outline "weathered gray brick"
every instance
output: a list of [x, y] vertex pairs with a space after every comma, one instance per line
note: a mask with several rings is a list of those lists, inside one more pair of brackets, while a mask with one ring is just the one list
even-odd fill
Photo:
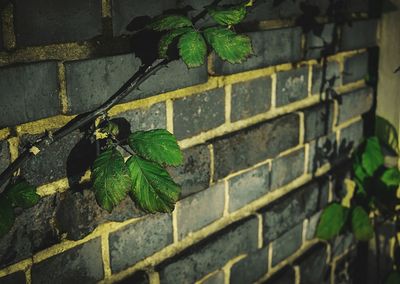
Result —
[[120, 271], [151, 255], [172, 243], [173, 239], [172, 234], [172, 223], [171, 216], [167, 214], [158, 214], [156, 215], [151, 215], [137, 222], [128, 225], [121, 229], [111, 233], [109, 237], [110, 249], [110, 256], [111, 268], [113, 272]]
[[330, 24], [325, 24], [322, 29], [321, 34], [317, 35], [315, 35], [314, 31], [312, 31], [308, 32], [307, 36], [306, 47], [307, 52], [306, 53], [306, 58], [309, 59], [313, 59], [320, 58], [327, 54], [326, 49], [327, 49], [327, 45], [331, 45], [332, 43], [334, 32], [334, 24], [332, 23], [328, 23]]
[[273, 240], [272, 247], [272, 266], [276, 265], [291, 255], [295, 252], [300, 248], [302, 244], [302, 239], [303, 225], [301, 222], [290, 230], [285, 233], [280, 237], [274, 241]]
[[304, 115], [305, 131], [304, 136], [305, 134], [305, 143], [315, 139], [328, 134], [332, 131], [334, 111], [333, 110], [333, 103], [328, 101], [321, 104], [315, 105], [310, 107], [303, 110]]
[[268, 165], [263, 165], [259, 167], [229, 179], [228, 183], [229, 185], [229, 211], [232, 212], [237, 210], [260, 197], [269, 192], [270, 172]]
[[187, 197], [181, 201], [177, 207], [177, 220], [178, 238], [182, 239], [190, 233], [198, 230], [215, 221], [223, 216], [225, 202], [225, 186], [223, 182], [214, 185], [207, 189], [193, 195]]
[[244, 63], [238, 64], [231, 64], [216, 57], [214, 63], [214, 72], [217, 74], [231, 74], [269, 66], [287, 62], [299, 61], [301, 57], [301, 28], [297, 28], [293, 28], [277, 29], [265, 31], [253, 32], [248, 34], [252, 40], [254, 55], [246, 60]]
[[306, 239], [309, 240], [313, 239], [315, 237], [316, 231], [322, 212], [321, 210], [320, 212], [318, 212], [309, 218], [308, 222], [306, 235]]
[[352, 21], [351, 25], [343, 25], [341, 33], [341, 50], [348, 50], [364, 48], [374, 46], [376, 45], [377, 20], [373, 19], [358, 21]]
[[9, 146], [7, 141], [0, 141], [0, 172], [1, 172], [6, 169], [10, 162], [10, 155]]
[[215, 274], [214, 274], [201, 283], [202, 284], [224, 284], [225, 276], [223, 271], [219, 271]]
[[360, 115], [370, 110], [372, 106], [373, 102], [373, 92], [372, 88], [364, 88], [353, 91], [343, 94], [341, 98], [342, 102], [339, 106], [339, 112], [338, 123], [340, 124], [352, 118]]
[[275, 156], [279, 153], [295, 146], [299, 144], [299, 117], [295, 114], [290, 114], [276, 119], [270, 120], [248, 128], [217, 139], [213, 142], [215, 158], [215, 179], [217, 180], [231, 173], [251, 166], [264, 160]]
[[263, 283], [265, 284], [294, 284], [296, 280], [295, 272], [292, 266], [290, 266], [286, 265], [286, 266], [273, 275], [268, 280]]
[[0, 278], [0, 283], [5, 284], [19, 284], [26, 283], [25, 273], [23, 271], [19, 271], [17, 272], [16, 272]]
[[272, 191], [292, 181], [301, 176], [304, 172], [304, 163], [305, 155], [303, 147], [302, 149], [296, 151], [286, 155], [278, 158], [272, 162], [271, 182], [270, 187]]
[[[312, 74], [312, 94], [320, 94], [322, 89], [323, 93], [327, 88], [332, 87], [338, 87], [341, 83], [341, 76], [338, 62], [334, 61], [331, 61], [327, 63], [325, 74], [324, 74], [322, 65], [313, 65]], [[323, 76], [326, 78], [323, 80]]]
[[350, 147], [354, 149], [361, 144], [364, 139], [364, 121], [360, 120], [341, 130], [340, 137], [340, 144], [343, 145]]
[[317, 284], [325, 284], [330, 283], [330, 275], [329, 266], [327, 263], [327, 249], [326, 245], [322, 243], [319, 243], [312, 247], [299, 258], [296, 262], [300, 267], [300, 278], [302, 283]]
[[232, 102], [231, 109], [231, 117], [232, 121], [236, 121], [256, 115], [265, 112], [270, 109], [271, 103], [271, 77], [262, 77], [249, 81], [238, 83], [232, 85], [232, 91], [231, 98]]
[[150, 284], [149, 277], [144, 271], [137, 271], [139, 272], [135, 272], [134, 274], [127, 277], [120, 281], [119, 281], [115, 283], [122, 284], [133, 284], [131, 283], [138, 284]]
[[153, 105], [148, 108], [143, 108], [131, 110], [118, 114], [117, 117], [125, 118], [130, 124], [132, 132], [140, 130], [162, 129], [166, 128], [166, 107], [164, 102], [160, 102]]
[[332, 242], [332, 256], [334, 257], [342, 255], [342, 254], [357, 242], [354, 236], [351, 232], [349, 232], [337, 236]]
[[276, 106], [283, 106], [302, 99], [307, 97], [308, 93], [308, 67], [301, 67], [301, 68], [280, 72], [277, 73], [276, 99]]
[[0, 113], [2, 114], [0, 120], [0, 128], [11, 126], [55, 115], [60, 113], [60, 104], [58, 95], [57, 66], [56, 62], [51, 61], [47, 62], [20, 65], [12, 67], [0, 68], [0, 88], [1, 92], [0, 99]]
[[360, 80], [365, 79], [368, 73], [368, 53], [362, 53], [345, 59], [344, 66], [343, 82], [344, 84], [354, 82]]
[[103, 278], [103, 265], [101, 249], [101, 238], [97, 238], [47, 259], [32, 266], [32, 284], [41, 283], [72, 283], [74, 282], [79, 283], [96, 283]]
[[268, 246], [250, 254], [246, 257], [233, 265], [231, 269], [230, 278], [232, 284], [238, 284], [253, 283], [267, 273], [268, 263]]
[[315, 173], [316, 170], [324, 165], [329, 162], [333, 164], [342, 156], [346, 156], [346, 153], [342, 153], [337, 141], [335, 131], [326, 136], [318, 138], [318, 139], [310, 142], [309, 147], [309, 154], [308, 173]]
[[229, 260], [238, 255], [256, 250], [258, 241], [257, 235], [258, 229], [258, 220], [254, 216], [233, 224], [219, 232], [213, 235], [208, 237], [199, 244], [189, 248], [172, 259], [167, 260], [158, 267], [160, 274], [160, 279], [161, 283], [191, 283], [202, 278], [207, 274], [220, 268]]
[[178, 139], [184, 139], [221, 125], [225, 122], [225, 97], [223, 88], [218, 88], [195, 95], [176, 100], [173, 103], [174, 116], [173, 120], [174, 124], [174, 133]]
[[14, 20], [16, 32], [16, 40], [18, 45], [36, 45], [60, 42], [80, 41], [94, 38], [102, 33], [101, 10], [101, 3], [95, 0], [83, 1], [77, 0], [73, 0], [66, 2], [62, 0], [39, 0], [31, 1], [15, 0], [15, 13]]

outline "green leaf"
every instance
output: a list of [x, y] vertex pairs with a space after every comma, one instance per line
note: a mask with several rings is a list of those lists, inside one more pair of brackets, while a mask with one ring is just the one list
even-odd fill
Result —
[[179, 15], [167, 15], [155, 19], [152, 23], [148, 25], [148, 28], [152, 29], [156, 31], [162, 31], [175, 29], [184, 27], [188, 27], [192, 26], [192, 22], [186, 17]]
[[122, 156], [114, 147], [101, 153], [96, 159], [93, 165], [92, 177], [93, 179], [93, 187], [97, 201], [101, 207], [109, 212], [123, 200], [130, 189], [132, 184], [129, 173]]
[[245, 18], [246, 14], [246, 10], [245, 5], [234, 5], [236, 6], [224, 7], [219, 6], [215, 7], [210, 7], [209, 6], [208, 11], [210, 15], [218, 24], [223, 25], [232, 25], [237, 24], [243, 20]]
[[344, 207], [337, 203], [333, 203], [325, 208], [322, 214], [319, 222], [317, 228], [316, 237], [322, 239], [329, 240], [338, 235], [346, 222], [348, 214], [348, 209]]
[[152, 213], [159, 212], [172, 212], [175, 204], [178, 199], [181, 190], [179, 185], [174, 182], [166, 170], [158, 164], [141, 158], [137, 156], [133, 156], [128, 159], [127, 163], [133, 182], [133, 187], [131, 193], [133, 199], [135, 199], [139, 206], [144, 210]]
[[174, 39], [191, 30], [193, 29], [190, 27], [182, 27], [184, 28], [180, 28], [173, 30], [172, 30], [166, 34], [160, 39], [159, 46], [159, 50], [158, 50], [160, 59], [161, 58], [165, 58], [169, 57], [167, 55], [168, 49], [171, 44], [174, 40]]
[[369, 217], [367, 212], [360, 206], [358, 206], [353, 209], [352, 214], [351, 220], [352, 222], [352, 229], [355, 236], [357, 240], [363, 241], [367, 241], [373, 237], [373, 228]]
[[385, 284], [399, 284], [400, 282], [400, 272], [398, 271], [392, 271], [388, 276], [385, 282]]
[[366, 145], [364, 151], [362, 155], [362, 165], [364, 169], [369, 176], [373, 176], [374, 172], [382, 165], [383, 165], [384, 159], [379, 142], [377, 137], [372, 137], [367, 140]]
[[2, 237], [10, 230], [14, 223], [15, 219], [14, 212], [9, 200], [4, 196], [1, 196], [0, 199], [0, 238]]
[[201, 66], [204, 62], [206, 55], [207, 51], [207, 47], [204, 39], [202, 35], [198, 32], [194, 30], [192, 30], [182, 35], [178, 43], [179, 53], [183, 60], [189, 68]]
[[183, 160], [183, 156], [181, 151], [177, 143], [176, 137], [164, 129], [154, 129], [156, 130], [144, 131], [138, 131], [133, 133], [129, 136], [128, 143], [131, 148], [139, 155], [145, 158], [158, 163], [176, 166], [181, 164]]
[[7, 186], [5, 193], [12, 206], [24, 208], [28, 208], [33, 206], [37, 204], [40, 200], [40, 196], [36, 192], [36, 188], [24, 180], [20, 180], [13, 184]]
[[238, 35], [232, 31], [226, 28], [220, 27], [215, 27], [211, 28], [207, 28], [204, 32], [206, 39], [215, 51], [222, 59], [227, 61], [231, 63], [240, 63], [244, 61], [247, 57], [253, 53], [252, 48], [251, 41], [249, 37], [245, 35]]
[[396, 168], [389, 168], [388, 170], [387, 168], [380, 178], [383, 183], [387, 186], [398, 186], [400, 183], [400, 171]]

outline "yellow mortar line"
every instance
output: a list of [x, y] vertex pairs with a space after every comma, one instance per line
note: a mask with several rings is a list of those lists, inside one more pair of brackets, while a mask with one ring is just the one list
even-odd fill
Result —
[[209, 150], [210, 158], [210, 176], [209, 185], [212, 185], [214, 183], [213, 178], [214, 180], [215, 166], [215, 162], [214, 151], [213, 144], [208, 144], [207, 146]]
[[276, 73], [275, 73], [271, 75], [271, 106], [270, 110], [274, 110], [276, 107], [276, 102], [277, 96], [276, 98], [277, 91], [276, 93], [277, 87], [277, 77]]
[[38, 120], [37, 121], [25, 123], [18, 126], [16, 126], [16, 131], [19, 136], [25, 134], [40, 134], [45, 132], [45, 130], [56, 129], [60, 128], [70, 121], [75, 117], [75, 115], [71, 116], [70, 116], [58, 115], [60, 116], [56, 116]]
[[295, 274], [295, 284], [299, 284], [301, 283], [301, 279], [300, 268], [298, 265], [294, 265], [293, 267]]
[[258, 28], [262, 30], [266, 30], [270, 29], [279, 28], [290, 27], [295, 25], [295, 20], [292, 20], [288, 19], [286, 20], [270, 20], [262, 21], [258, 23]]
[[339, 125], [335, 126], [333, 129], [333, 131], [339, 131], [344, 129], [350, 126], [351, 125], [356, 123], [362, 120], [362, 116], [359, 116], [352, 118], [344, 122]]
[[250, 167], [243, 169], [240, 170], [234, 173], [232, 173], [223, 178], [227, 180], [228, 180], [232, 178], [233, 177], [237, 176], [255, 169], [264, 165], [269, 164], [271, 163], [271, 159], [267, 159], [265, 160], [253, 165]]
[[224, 280], [224, 284], [230, 284], [230, 272], [233, 265], [238, 262], [242, 259], [246, 257], [246, 254], [242, 254], [244, 255], [240, 255], [230, 260], [226, 263], [222, 269], [223, 270], [225, 275]]
[[61, 107], [61, 111], [64, 115], [65, 114], [68, 112], [68, 101], [66, 89], [66, 82], [65, 67], [63, 62], [58, 62], [57, 66], [58, 68], [58, 73], [59, 91], [59, 95]]
[[32, 259], [30, 258], [23, 260], [15, 264], [13, 264], [7, 267], [0, 270], [0, 277], [3, 277], [7, 275], [12, 274], [19, 271], [25, 271], [29, 270], [32, 264]]
[[304, 144], [305, 134], [305, 116], [303, 112], [299, 111], [298, 111], [295, 113], [299, 115], [299, 145], [303, 145]]
[[303, 220], [302, 238], [302, 241], [303, 243], [306, 242], [307, 238], [306, 239], [308, 227], [308, 219], [304, 219], [306, 220]]
[[272, 243], [269, 243], [268, 248], [268, 253], [267, 257], [268, 261], [266, 262], [268, 262], [268, 266], [267, 273], [267, 275], [269, 270], [270, 272], [272, 268], [272, 264], [273, 248]]
[[232, 99], [232, 85], [226, 85], [224, 89], [225, 89], [225, 123], [228, 125], [230, 125], [231, 121], [231, 109], [232, 103], [231, 105]]
[[32, 282], [31, 268], [28, 268], [25, 272], [26, 284], [31, 284]]
[[214, 271], [206, 275], [202, 278], [194, 283], [195, 284], [202, 284], [210, 278], [215, 275], [220, 271], [225, 272], [222, 270], [218, 270]]
[[207, 68], [208, 74], [213, 75], [215, 74], [214, 67], [213, 62], [214, 64], [214, 58], [215, 54], [214, 53], [210, 53], [208, 57], [207, 55]]
[[[334, 192], [333, 187], [333, 182], [332, 178], [329, 178], [328, 189], [328, 203], [332, 202], [333, 200], [334, 195], [333, 192]], [[337, 141], [339, 141], [338, 138]]]
[[154, 271], [152, 271], [148, 273], [149, 277], [149, 284], [160, 284], [160, 280], [159, 273]]
[[328, 243], [326, 247], [327, 254], [326, 263], [330, 263], [331, 262], [332, 254], [332, 248], [330, 243]]
[[311, 62], [308, 66], [308, 84], [307, 89], [309, 98], [311, 95], [312, 97], [312, 83], [313, 75], [312, 77], [313, 71], [312, 73], [313, 66]]
[[9, 149], [11, 161], [12, 161], [16, 160], [19, 154], [19, 138], [15, 137], [13, 137], [8, 139]]
[[304, 162], [304, 173], [307, 173], [309, 168], [309, 161], [310, 157], [309, 156], [310, 148], [310, 144], [304, 144], [305, 148], [304, 155], [305, 153]]
[[298, 151], [299, 150], [303, 149], [303, 153], [305, 150], [304, 151], [305, 146], [304, 145], [300, 145], [300, 144], [294, 147], [284, 151], [279, 154], [274, 158], [277, 158], [289, 155], [290, 154]]
[[110, 277], [112, 274], [110, 262], [109, 242], [109, 234], [107, 233], [103, 233], [101, 236], [101, 249], [103, 265], [104, 273], [104, 277]]
[[178, 228], [177, 215], [177, 211], [181, 209], [179, 209], [180, 205], [180, 202], [177, 202], [175, 206], [175, 209], [172, 213], [172, 220], [173, 238], [173, 242], [175, 243], [179, 242]]
[[228, 216], [229, 214], [229, 183], [227, 178], [223, 180], [224, 186], [224, 207], [223, 216]]
[[165, 103], [166, 103], [166, 126], [167, 130], [171, 133], [173, 133], [174, 128], [173, 121], [173, 103], [171, 99], [167, 99]]
[[257, 216], [258, 222], [258, 247], [260, 250], [263, 246], [263, 222], [262, 215], [258, 213], [255, 213], [256, 218]]
[[102, 15], [103, 19], [105, 17], [110, 17], [110, 18], [112, 17], [112, 13], [111, 2], [110, 0], [103, 0], [101, 1], [102, 5]]
[[8, 138], [10, 135], [10, 129], [8, 128], [2, 128], [4, 129], [0, 129], [0, 140], [4, 140]]
[[7, 49], [14, 49], [16, 46], [16, 40], [14, 28], [14, 9], [13, 5], [10, 1], [1, 12], [1, 16], [3, 33], [3, 37], [4, 47]]

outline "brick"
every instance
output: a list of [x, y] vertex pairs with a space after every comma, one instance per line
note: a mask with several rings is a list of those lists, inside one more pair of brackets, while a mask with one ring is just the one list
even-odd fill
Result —
[[115, 272], [120, 271], [151, 255], [172, 243], [173, 239], [172, 234], [172, 223], [171, 216], [167, 214], [158, 214], [156, 215], [150, 215], [144, 219], [126, 226], [121, 229], [114, 232], [109, 235], [111, 271]]
[[286, 265], [286, 266], [273, 275], [273, 276], [263, 283], [264, 284], [292, 284], [296, 283], [295, 280], [295, 273], [294, 269], [290, 266]]
[[316, 35], [313, 31], [308, 32], [306, 36], [307, 39], [306, 44], [306, 59], [315, 59], [320, 58], [327, 54], [327, 46], [332, 44], [334, 31], [334, 23], [324, 24], [320, 34]]
[[[0, 39], [0, 50], [3, 50], [4, 48], [3, 36], [1, 36]], [[3, 35], [3, 32], [2, 23], [0, 23], [0, 34]], [[1, 10], [3, 8], [1, 7], [0, 7]]]
[[231, 109], [231, 120], [236, 121], [247, 118], [265, 112], [270, 109], [271, 105], [271, 77], [262, 77], [254, 80], [233, 84], [232, 87], [231, 102], [232, 100]]
[[354, 21], [349, 25], [343, 25], [341, 33], [341, 40], [340, 44], [341, 50], [350, 50], [363, 48], [375, 46], [376, 44], [377, 20], [373, 19], [368, 20], [358, 21]]
[[264, 242], [267, 243], [271, 242], [296, 225], [303, 222], [303, 220], [311, 216], [319, 209], [320, 205], [324, 198], [324, 192], [328, 192], [327, 183], [320, 183], [315, 181], [305, 185], [276, 201], [272, 204], [261, 210], [263, 221]]
[[32, 283], [70, 283], [74, 282], [79, 283], [96, 283], [103, 278], [103, 265], [101, 249], [101, 238], [96, 238], [64, 252], [49, 258], [32, 266]]
[[317, 227], [319, 222], [322, 211], [318, 212], [309, 218], [307, 228], [306, 236], [306, 240], [309, 240], [314, 239], [316, 232]]
[[249, 167], [266, 159], [271, 158], [283, 151], [296, 146], [299, 142], [299, 117], [294, 113], [271, 120], [267, 121], [237, 132], [224, 136], [213, 141], [215, 160], [215, 180], [220, 179], [233, 172]]
[[270, 191], [269, 183], [270, 181], [270, 171], [268, 165], [264, 165], [257, 168], [244, 173], [229, 179], [228, 183], [229, 185], [229, 213], [237, 210], [249, 203], [259, 198], [265, 194]]
[[114, 283], [121, 284], [133, 284], [131, 283], [140, 284], [148, 284], [150, 283], [148, 275], [143, 271], [137, 271], [139, 272], [135, 272], [135, 274], [129, 276], [120, 281]]
[[353, 91], [351, 91], [342, 95], [341, 98], [342, 102], [339, 104], [339, 108], [338, 125], [350, 119], [365, 113], [371, 109], [373, 102], [373, 90], [370, 88], [363, 88]]
[[177, 222], [178, 238], [182, 239], [190, 233], [198, 230], [215, 221], [223, 216], [225, 202], [225, 187], [224, 183], [218, 183], [205, 190], [190, 196], [182, 200], [177, 207]]
[[325, 244], [319, 243], [312, 247], [297, 260], [297, 263], [300, 267], [300, 278], [302, 283], [317, 284], [326, 284], [330, 283], [330, 274], [329, 267], [327, 263], [327, 248]]
[[0, 96], [0, 112], [2, 116], [0, 120], [0, 128], [11, 126], [55, 115], [60, 113], [60, 106], [58, 94], [57, 67], [56, 62], [51, 61], [38, 63], [26, 64], [12, 67], [0, 68], [0, 87], [3, 95]]
[[75, 0], [66, 2], [61, 0], [39, 0], [26, 2], [22, 0], [17, 0], [15, 3], [15, 15], [14, 20], [15, 24], [17, 45], [38, 45], [52, 43], [88, 40], [102, 34], [101, 9], [101, 3], [95, 0], [85, 1]]
[[342, 149], [339, 148], [337, 139], [336, 138], [336, 133], [334, 132], [326, 136], [318, 138], [318, 139], [310, 142], [309, 147], [309, 154], [308, 173], [315, 173], [316, 170], [321, 167], [328, 163], [333, 164], [337, 162], [339, 158], [344, 156], [347, 154], [342, 152]]
[[191, 283], [202, 278], [207, 274], [220, 268], [229, 260], [241, 254], [250, 252], [256, 250], [258, 241], [257, 237], [258, 227], [258, 223], [257, 218], [251, 217], [233, 224], [213, 235], [208, 237], [198, 244], [185, 250], [173, 258], [167, 260], [157, 268], [160, 274], [160, 283]]
[[208, 188], [210, 180], [211, 160], [210, 156], [210, 152], [206, 144], [201, 144], [190, 148], [183, 150], [184, 161], [182, 166], [176, 167], [172, 167], [168, 168], [168, 170], [175, 182], [182, 186], [181, 198], [182, 198]]
[[162, 129], [166, 129], [166, 107], [164, 101], [153, 105], [148, 108], [143, 108], [131, 110], [119, 114], [116, 116], [126, 119], [129, 123], [131, 127], [132, 132], [140, 130]]
[[23, 271], [19, 271], [17, 272], [16, 272], [0, 278], [0, 283], [5, 284], [17, 284], [26, 283], [25, 274]]
[[303, 225], [304, 224], [300, 223], [287, 232], [277, 239], [273, 241], [272, 245], [273, 250], [272, 255], [272, 266], [276, 265], [291, 255], [295, 252], [300, 248], [302, 244], [302, 239]]
[[351, 232], [348, 232], [337, 236], [332, 242], [332, 256], [335, 257], [342, 255], [345, 251], [351, 248], [351, 246], [355, 246], [357, 242], [354, 236]]
[[225, 276], [223, 271], [219, 271], [215, 274], [214, 274], [210, 277], [205, 280], [206, 281], [201, 282], [201, 284], [224, 284]]
[[371, 5], [371, 1], [369, 0], [352, 0], [348, 1], [348, 10], [354, 13], [368, 13]]
[[[357, 278], [366, 278], [356, 274], [356, 267], [357, 267], [354, 250], [345, 256], [341, 258], [337, 261], [335, 266], [334, 275], [335, 283], [343, 284], [348, 283], [358, 283]], [[367, 270], [362, 271], [367, 274], [368, 283], [379, 283], [379, 280], [376, 279], [376, 274], [374, 270], [374, 272], [370, 272]], [[388, 265], [389, 268], [392, 265]], [[360, 260], [357, 261], [360, 262]]]
[[268, 246], [255, 252], [249, 255], [245, 258], [234, 264], [231, 269], [230, 278], [232, 284], [236, 284], [253, 283], [267, 273], [268, 261]]
[[[338, 62], [334, 61], [331, 61], [326, 64], [325, 77], [323, 71], [323, 65], [313, 65], [312, 74], [312, 94], [321, 94], [321, 88], [324, 93], [328, 88], [334, 88], [340, 85], [342, 80]], [[325, 78], [323, 81], [323, 75]]]
[[284, 29], [277, 29], [265, 31], [253, 32], [248, 34], [252, 40], [254, 55], [241, 64], [233, 64], [223, 61], [219, 58], [215, 58], [214, 65], [214, 72], [217, 74], [231, 74], [269, 66], [289, 62], [297, 61], [301, 59], [301, 35], [302, 33], [301, 28], [286, 28]]
[[59, 234], [54, 224], [54, 216], [59, 200], [59, 195], [54, 195], [42, 198], [37, 205], [31, 208], [22, 210], [15, 210], [16, 218], [14, 225], [9, 232], [0, 239], [0, 268], [4, 267], [30, 257], [35, 253], [51, 246], [59, 242], [60, 238]]
[[344, 84], [354, 82], [360, 80], [365, 79], [368, 73], [368, 53], [363, 53], [345, 59], [344, 66], [343, 82]]
[[110, 213], [100, 207], [97, 202], [93, 190], [86, 190], [75, 192], [70, 190], [65, 193], [65, 197], [61, 201], [56, 213], [56, 220], [57, 228], [60, 233], [65, 235], [67, 239], [77, 240], [81, 239], [96, 229], [98, 225], [111, 221], [121, 222], [136, 217], [143, 216], [145, 213], [136, 207], [134, 202], [128, 197], [123, 201]]
[[1, 172], [6, 169], [10, 162], [10, 155], [9, 146], [7, 141], [0, 141], [0, 172]]
[[278, 158], [272, 162], [271, 181], [270, 185], [272, 191], [290, 182], [303, 175], [304, 171], [304, 162], [305, 158], [304, 149], [301, 149], [286, 155]]
[[308, 67], [302, 67], [301, 68], [280, 72], [277, 73], [276, 99], [276, 105], [277, 107], [286, 105], [302, 99], [307, 97], [308, 93]]
[[[68, 103], [68, 113], [71, 114], [85, 112], [97, 107], [110, 97], [139, 69], [141, 62], [133, 53], [100, 58], [80, 61], [65, 62]], [[160, 70], [157, 74], [152, 76], [141, 85], [138, 90], [134, 91], [123, 100], [125, 102], [148, 97], [165, 92], [206, 82], [208, 78], [206, 66], [195, 68], [188, 70], [182, 61], [174, 61], [169, 64], [167, 69]], [[170, 76], [174, 73], [174, 79]]]
[[364, 138], [364, 121], [360, 120], [341, 130], [340, 137], [340, 145], [344, 145], [341, 147], [346, 147], [351, 149], [355, 149], [357, 147], [363, 142]]
[[324, 103], [312, 106], [308, 108], [304, 109], [303, 114], [304, 112], [305, 134], [304, 132], [305, 138], [305, 143], [320, 137], [326, 135], [332, 131], [334, 111], [332, 102], [326, 101]]
[[184, 139], [219, 126], [225, 122], [225, 97], [223, 88], [218, 88], [199, 94], [175, 100], [173, 104], [174, 115], [173, 119], [174, 127], [174, 133], [178, 139]]

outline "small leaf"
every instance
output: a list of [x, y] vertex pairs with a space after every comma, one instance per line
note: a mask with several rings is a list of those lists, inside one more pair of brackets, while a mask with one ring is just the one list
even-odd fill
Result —
[[207, 40], [212, 47], [215, 51], [222, 59], [227, 61], [231, 63], [239, 63], [244, 61], [248, 56], [252, 54], [252, 48], [251, 41], [249, 37], [245, 35], [238, 35], [232, 31], [226, 28], [218, 27], [212, 27], [214, 28], [209, 28], [204, 31], [205, 36]]
[[175, 183], [165, 169], [158, 164], [150, 161], [145, 160], [137, 156], [133, 156], [128, 159], [127, 163], [133, 182], [133, 187], [131, 193], [132, 198], [135, 199], [139, 206], [144, 210], [152, 213], [159, 212], [172, 212], [175, 204], [179, 197], [180, 191], [180, 186]]
[[156, 19], [150, 24], [149, 23], [148, 28], [158, 31], [170, 30], [179, 28], [184, 27], [188, 27], [192, 26], [192, 22], [186, 17], [179, 15], [166, 15], [168, 16], [163, 16]]
[[398, 186], [400, 183], [400, 171], [396, 168], [389, 168], [388, 170], [387, 168], [380, 178], [383, 183], [387, 186]]
[[172, 30], [166, 34], [160, 39], [159, 46], [159, 50], [158, 50], [160, 59], [161, 58], [167, 58], [167, 52], [169, 47], [174, 40], [174, 39], [191, 30], [193, 28], [187, 27], [183, 27], [185, 28], [180, 28], [173, 30]]
[[355, 236], [357, 240], [363, 241], [367, 241], [373, 237], [373, 228], [369, 217], [367, 212], [360, 206], [355, 207], [357, 208], [353, 208], [351, 222], [352, 220], [352, 229]]
[[0, 199], [0, 238], [2, 237], [10, 230], [14, 223], [15, 219], [14, 212], [9, 200], [3, 196], [1, 196]]
[[198, 31], [193, 30], [188, 32], [181, 36], [178, 45], [179, 49], [179, 53], [186, 65], [190, 68], [201, 66], [204, 62], [206, 55], [207, 51], [207, 47], [205, 41], [203, 37]]
[[329, 240], [338, 235], [346, 222], [348, 213], [348, 209], [344, 207], [337, 203], [333, 203], [325, 208], [321, 216], [317, 229], [316, 236], [321, 239]]
[[131, 148], [139, 155], [145, 158], [158, 163], [176, 166], [181, 164], [183, 160], [183, 156], [181, 151], [177, 143], [176, 137], [164, 129], [154, 129], [156, 130], [144, 131], [138, 131], [133, 133], [129, 136], [128, 143]]
[[384, 159], [379, 142], [377, 137], [372, 137], [367, 140], [366, 145], [364, 151], [362, 155], [362, 165], [364, 169], [369, 176], [373, 176], [374, 172], [382, 165], [383, 165]]
[[97, 201], [101, 207], [110, 212], [116, 206], [124, 199], [131, 186], [131, 181], [129, 173], [122, 156], [114, 147], [101, 153], [96, 159], [93, 165], [92, 177], [93, 181], [93, 187]]
[[385, 284], [399, 284], [400, 282], [400, 272], [398, 271], [392, 271], [388, 276], [385, 282]]
[[40, 200], [40, 196], [36, 192], [36, 188], [24, 180], [19, 180], [14, 184], [7, 186], [5, 193], [12, 206], [24, 208], [28, 208], [33, 206], [37, 204]]
[[234, 5], [236, 6], [224, 7], [219, 6], [213, 7], [209, 7], [208, 10], [210, 15], [218, 24], [223, 25], [233, 25], [237, 24], [243, 20], [245, 18], [246, 14], [246, 10], [245, 5]]

